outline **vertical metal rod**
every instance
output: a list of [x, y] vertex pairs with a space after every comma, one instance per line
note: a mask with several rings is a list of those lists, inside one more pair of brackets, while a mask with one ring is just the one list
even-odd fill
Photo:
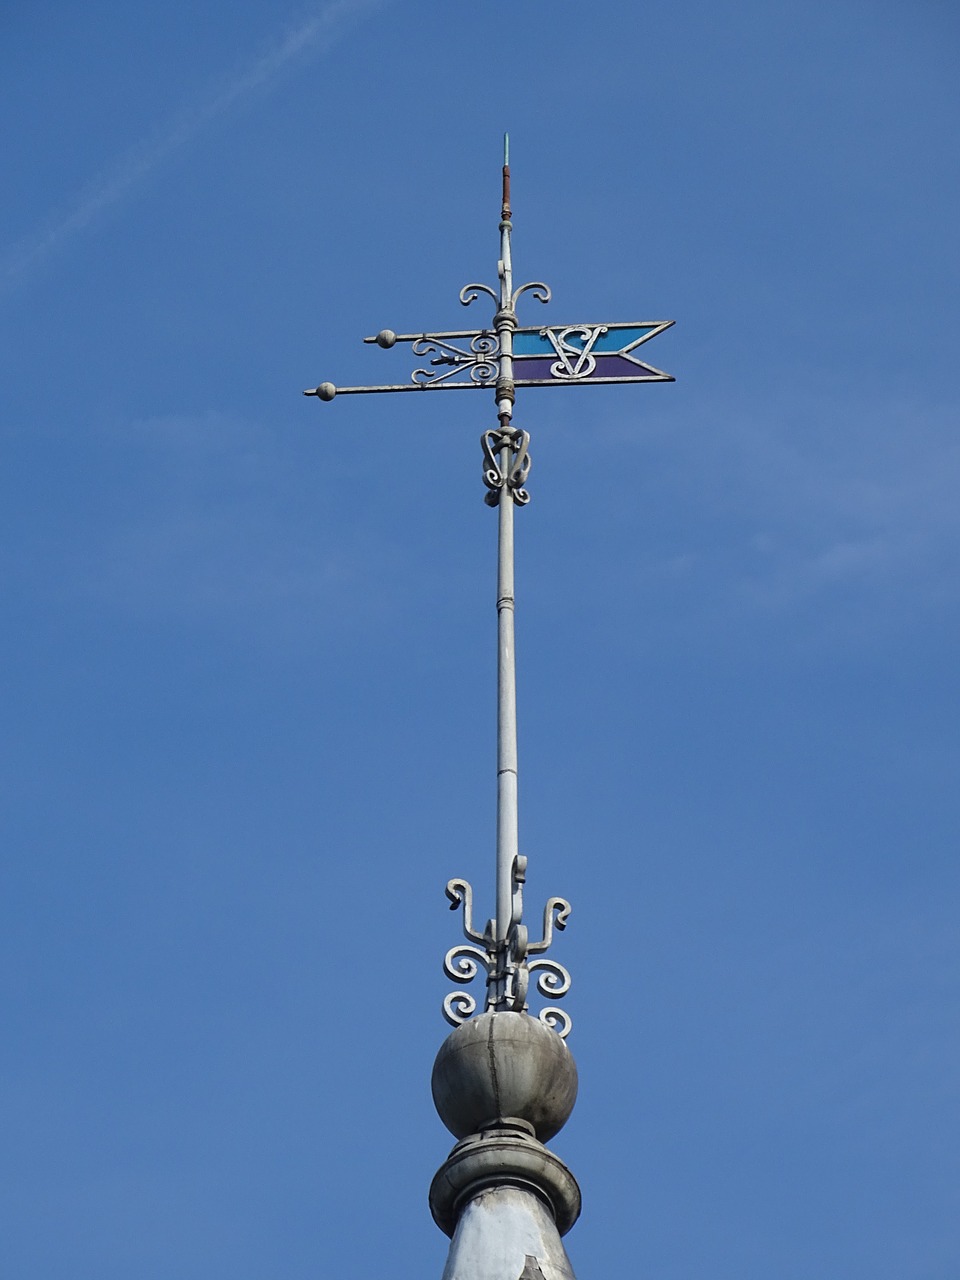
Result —
[[[518, 850], [518, 763], [516, 697], [514, 566], [514, 500], [509, 482], [513, 451], [506, 433], [510, 430], [514, 397], [512, 343], [515, 321], [512, 309], [512, 283], [509, 139], [504, 137], [503, 195], [500, 226], [501, 250], [499, 267], [500, 305], [496, 321], [501, 353], [497, 391], [497, 411], [503, 435], [499, 466], [504, 477], [498, 508], [498, 580], [497, 584], [498, 650], [497, 846], [496, 885], [496, 936], [502, 959], [506, 958], [506, 942], [512, 923], [513, 871]], [[496, 1006], [502, 1007], [506, 999], [506, 980], [497, 983]]]
[[[505, 941], [512, 922], [513, 883], [512, 874], [518, 847], [518, 763], [515, 650], [514, 539], [514, 505], [510, 491], [502, 491], [499, 506], [499, 542], [497, 595], [498, 637], [497, 872], [496, 907], [497, 941]], [[511, 460], [510, 448], [501, 451], [501, 467], [509, 468]]]

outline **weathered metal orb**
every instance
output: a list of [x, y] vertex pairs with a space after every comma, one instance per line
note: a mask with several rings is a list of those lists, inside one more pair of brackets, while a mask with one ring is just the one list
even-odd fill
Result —
[[509, 1120], [519, 1120], [532, 1127], [537, 1138], [544, 1142], [561, 1130], [576, 1103], [578, 1077], [575, 1062], [563, 1039], [554, 1031], [527, 1014], [507, 1012], [487, 1012], [464, 1023], [449, 1036], [439, 1050], [432, 1073], [432, 1090], [435, 1107], [445, 1125], [458, 1139]]
[[323, 382], [317, 387], [316, 394], [321, 400], [328, 401], [332, 401], [336, 394], [337, 390], [335, 384], [328, 382]]
[[395, 345], [397, 338], [396, 333], [388, 329], [384, 329], [379, 332], [376, 337], [376, 342], [382, 349], [388, 349]]

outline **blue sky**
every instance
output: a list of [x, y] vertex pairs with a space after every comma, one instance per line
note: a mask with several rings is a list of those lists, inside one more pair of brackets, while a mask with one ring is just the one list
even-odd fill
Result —
[[529, 910], [556, 892], [575, 906], [555, 954], [569, 966], [581, 1100], [555, 1147], [581, 1180], [585, 1214], [566, 1242], [580, 1277], [624, 1271], [661, 1280], [954, 1280], [960, 1269], [958, 1126], [958, 695], [957, 84], [960, 20], [947, 2], [714, 3], [474, 6], [341, 0], [328, 5], [134, 6], [39, 3], [5, 15], [0, 53], [8, 129], [0, 256], [4, 403], [0, 563], [6, 607], [0, 963], [5, 1029], [0, 1057], [0, 1213], [11, 1280], [300, 1276], [440, 1275], [447, 1243], [428, 1218], [426, 1188], [451, 1143], [429, 1102], [429, 1066], [442, 1039], [443, 954], [457, 939], [442, 885], [465, 874], [491, 912], [494, 795], [494, 517], [481, 501], [479, 433], [494, 421], [487, 395], [307, 401], [302, 387], [394, 377], [398, 356], [361, 345], [366, 333], [460, 327], [459, 287], [495, 277], [500, 134], [511, 130], [517, 278], [548, 280], [555, 300], [526, 321], [677, 320], [647, 351], [677, 384], [522, 395], [516, 420], [533, 434], [532, 504], [517, 515], [522, 844], [530, 859]]

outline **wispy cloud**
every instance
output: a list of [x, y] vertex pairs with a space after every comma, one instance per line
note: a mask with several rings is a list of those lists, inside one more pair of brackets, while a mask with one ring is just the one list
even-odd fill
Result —
[[223, 116], [249, 95], [264, 88], [298, 60], [314, 56], [330, 48], [351, 19], [379, 5], [383, 0], [333, 0], [271, 41], [255, 58], [232, 76], [215, 84], [197, 101], [174, 114], [146, 138], [141, 140], [73, 197], [67, 207], [47, 217], [36, 230], [8, 249], [0, 259], [0, 288], [7, 288], [31, 269], [41, 264], [91, 225], [105, 211], [119, 202], [152, 172], [213, 121]]

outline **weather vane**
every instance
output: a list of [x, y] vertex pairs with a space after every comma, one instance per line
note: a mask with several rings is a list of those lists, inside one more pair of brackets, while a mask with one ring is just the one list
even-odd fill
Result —
[[[673, 320], [518, 327], [516, 304], [525, 293], [544, 304], [552, 299], [547, 284], [532, 281], [514, 289], [511, 250], [512, 218], [510, 202], [509, 137], [505, 137], [497, 288], [477, 283], [467, 284], [458, 295], [464, 307], [487, 295], [496, 307], [490, 328], [401, 335], [387, 329], [363, 340], [389, 350], [399, 343], [410, 344], [413, 356], [429, 360], [429, 366], [415, 368], [405, 384], [339, 387], [327, 381], [303, 393], [327, 401], [350, 394], [493, 388], [499, 426], [482, 432], [483, 477], [488, 505], [498, 508], [498, 696], [496, 909], [482, 932], [473, 926], [473, 891], [467, 880], [450, 879], [445, 890], [453, 911], [462, 907], [465, 942], [449, 949], [443, 967], [450, 980], [465, 986], [484, 971], [487, 989], [485, 1010], [489, 1012], [526, 1012], [531, 973], [542, 996], [557, 1000], [569, 991], [571, 978], [563, 965], [542, 956], [552, 944], [554, 930], [564, 930], [571, 908], [563, 898], [551, 897], [545, 906], [541, 939], [532, 942], [522, 921], [526, 858], [519, 853], [516, 688], [514, 632], [514, 508], [530, 501], [525, 485], [530, 470], [529, 433], [512, 425], [516, 389], [673, 381], [673, 377], [638, 358], [638, 348], [674, 324]], [[476, 1012], [477, 1000], [466, 991], [455, 991], [443, 1000], [444, 1017], [456, 1028]], [[551, 1005], [540, 1010], [539, 1020], [565, 1038], [572, 1024], [568, 1013]]]

